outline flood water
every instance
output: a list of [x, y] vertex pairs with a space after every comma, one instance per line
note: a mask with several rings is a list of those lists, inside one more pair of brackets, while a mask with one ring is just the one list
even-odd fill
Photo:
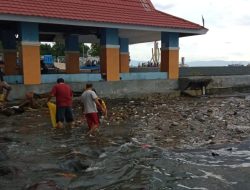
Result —
[[100, 133], [97, 137], [91, 138], [84, 136], [86, 129], [82, 126], [77, 128], [54, 130], [50, 128], [50, 121], [39, 116], [40, 119], [30, 117], [29, 120], [23, 120], [21, 115], [11, 119], [5, 119], [1, 118], [0, 137], [0, 189], [5, 190], [32, 189], [47, 190], [57, 189], [80, 190], [94, 190], [101, 189], [106, 190], [110, 189], [139, 190], [175, 189], [180, 190], [190, 189], [199, 190], [224, 190], [237, 189], [244, 190], [250, 189], [250, 141], [245, 141], [239, 144], [229, 144], [222, 147], [204, 148], [196, 150], [170, 149], [166, 149], [154, 146], [154, 143], [147, 139], [138, 138], [130, 132], [134, 124], [128, 124], [125, 126], [112, 126], [101, 128]]

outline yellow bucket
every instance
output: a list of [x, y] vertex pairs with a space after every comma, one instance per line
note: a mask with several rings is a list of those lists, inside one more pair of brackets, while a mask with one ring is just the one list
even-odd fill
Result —
[[54, 103], [50, 102], [48, 102], [47, 105], [49, 109], [51, 120], [52, 126], [55, 127], [56, 127], [57, 123], [56, 125], [56, 105]]
[[3, 102], [5, 97], [4, 94], [0, 94], [0, 102]]

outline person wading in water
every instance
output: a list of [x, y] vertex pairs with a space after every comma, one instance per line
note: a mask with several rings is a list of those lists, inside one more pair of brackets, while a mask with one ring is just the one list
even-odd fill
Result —
[[72, 103], [73, 93], [70, 86], [64, 83], [64, 79], [60, 78], [57, 80], [57, 84], [53, 87], [49, 97], [47, 101], [49, 102], [52, 97], [55, 96], [56, 98], [56, 116], [57, 128], [62, 128], [63, 126], [64, 121], [66, 121], [71, 128], [74, 120], [73, 118], [72, 107]]
[[98, 96], [96, 94], [93, 90], [93, 85], [91, 84], [86, 84], [86, 86], [85, 90], [81, 96], [82, 108], [83, 106], [83, 111], [85, 115], [89, 129], [89, 132], [86, 134], [92, 136], [99, 127], [99, 122], [97, 106], [101, 109], [103, 113], [106, 113], [106, 109], [102, 106], [98, 100]]

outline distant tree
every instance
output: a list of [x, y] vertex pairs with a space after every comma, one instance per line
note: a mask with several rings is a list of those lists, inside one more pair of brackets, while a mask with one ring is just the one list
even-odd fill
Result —
[[92, 45], [91, 43], [91, 48], [89, 52], [90, 55], [94, 57], [96, 56], [100, 56], [100, 51], [101, 49], [99, 44], [93, 43]]
[[56, 42], [52, 47], [52, 49], [51, 54], [56, 57], [61, 56], [65, 56], [65, 45], [62, 43], [60, 43]]
[[[82, 57], [83, 52], [83, 48], [84, 50], [84, 56], [87, 56], [87, 53], [90, 49], [91, 48], [83, 43], [82, 43], [80, 44], [79, 45], [80, 54]], [[83, 47], [84, 44], [84, 48]]]
[[[61, 56], [65, 56], [65, 45], [63, 43], [59, 43], [57, 42], [51, 46], [50, 44], [41, 44], [40, 47], [41, 55], [47, 55], [49, 54], [54, 56], [55, 57]], [[83, 45], [84, 45], [84, 47], [85, 57], [87, 54], [87, 52], [90, 52], [90, 55], [93, 56], [99, 56], [99, 54], [100, 50], [99, 45], [95, 44], [91, 45], [91, 50], [89, 46], [85, 45], [83, 43], [81, 44], [79, 44], [79, 51], [82, 56], [83, 50]]]
[[47, 55], [52, 54], [52, 48], [50, 44], [41, 44], [40, 47], [40, 54], [43, 55]]

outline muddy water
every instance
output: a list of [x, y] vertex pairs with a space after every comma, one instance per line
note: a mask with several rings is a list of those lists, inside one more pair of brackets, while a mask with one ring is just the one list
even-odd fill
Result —
[[155, 146], [148, 139], [147, 144], [131, 132], [131, 129], [134, 128], [133, 123], [122, 126], [112, 126], [101, 128], [100, 133], [96, 138], [90, 138], [83, 135], [86, 133], [86, 125], [80, 126], [72, 129], [52, 130], [50, 124], [47, 113], [44, 109], [43, 112], [32, 112], [10, 118], [1, 117], [0, 138], [0, 189], [7, 190], [25, 189], [30, 190], [37, 189], [41, 190], [64, 189], [75, 190], [118, 189], [151, 189], [180, 189], [211, 190], [250, 189], [250, 142], [246, 141], [240, 144], [232, 144], [219, 147], [196, 149], [198, 150], [178, 150], [166, 149]]

